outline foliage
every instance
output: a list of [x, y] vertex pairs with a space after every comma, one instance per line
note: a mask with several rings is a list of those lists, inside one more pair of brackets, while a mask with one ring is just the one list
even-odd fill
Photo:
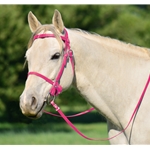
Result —
[[[19, 108], [19, 97], [23, 90], [27, 74], [27, 68], [23, 70], [23, 65], [25, 60], [24, 57], [27, 48], [27, 44], [29, 39], [31, 35], [28, 25], [27, 18], [28, 12], [31, 11], [35, 14], [42, 24], [51, 23], [52, 16], [55, 8], [61, 12], [66, 28], [78, 28], [89, 31], [98, 33], [104, 36], [107, 36], [144, 47], [150, 47], [150, 35], [149, 37], [150, 29], [150, 20], [149, 22], [150, 14], [150, 6], [146, 5], [0, 5], [0, 11], [1, 9], [0, 18], [1, 21], [0, 26], [0, 70], [1, 74], [0, 83], [0, 116], [1, 120], [5, 121], [14, 122], [20, 122], [24, 121], [28, 122], [29, 120], [22, 115]], [[72, 88], [59, 96], [58, 101], [63, 104], [68, 105], [76, 104], [77, 105], [84, 104], [84, 99], [79, 95], [76, 90]]]

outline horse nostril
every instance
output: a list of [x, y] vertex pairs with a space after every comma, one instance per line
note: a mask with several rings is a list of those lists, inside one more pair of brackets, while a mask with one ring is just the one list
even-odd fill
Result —
[[32, 99], [31, 106], [35, 106], [36, 104], [36, 99], [33, 95]]

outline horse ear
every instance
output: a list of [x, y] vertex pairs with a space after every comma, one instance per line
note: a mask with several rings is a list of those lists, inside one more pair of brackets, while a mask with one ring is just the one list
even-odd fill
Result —
[[41, 24], [32, 12], [30, 11], [28, 14], [28, 21], [30, 29], [32, 33], [36, 31], [36, 30]]
[[62, 33], [63, 33], [64, 29], [64, 24], [60, 13], [57, 9], [56, 11], [55, 9], [52, 21], [53, 25], [57, 28], [55, 29], [58, 29], [59, 32]]

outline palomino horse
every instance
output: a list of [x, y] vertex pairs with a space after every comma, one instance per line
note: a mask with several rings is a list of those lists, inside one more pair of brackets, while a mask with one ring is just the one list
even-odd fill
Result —
[[[26, 57], [29, 71], [24, 90], [20, 98], [20, 107], [24, 115], [31, 118], [38, 118], [42, 116], [43, 110], [48, 103], [53, 101], [54, 97], [69, 88], [72, 83], [79, 91], [89, 104], [90, 104], [107, 119], [108, 129], [108, 136], [111, 137], [123, 130], [125, 130], [121, 134], [110, 140], [110, 144], [150, 144], [150, 121], [148, 118], [150, 115], [150, 86], [148, 86], [149, 82], [150, 64], [150, 54], [148, 49], [129, 44], [113, 39], [85, 32], [79, 30], [69, 29], [65, 27], [60, 13], [56, 9], [52, 20], [52, 24], [42, 25], [34, 15], [29, 11], [28, 20], [30, 29], [33, 34], [29, 42], [28, 49], [26, 53]], [[134, 111], [134, 118], [126, 130], [125, 129], [133, 113]], [[138, 104], [140, 98], [140, 105]], [[144, 94], [142, 93], [144, 89]]]

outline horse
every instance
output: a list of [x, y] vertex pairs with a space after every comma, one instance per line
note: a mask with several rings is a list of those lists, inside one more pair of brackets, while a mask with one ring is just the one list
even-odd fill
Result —
[[108, 130], [108, 137], [111, 137], [121, 132], [126, 126], [138, 102], [146, 83], [147, 83], [146, 89], [144, 94], [132, 121], [128, 128], [119, 135], [109, 141], [112, 144], [123, 144], [127, 145], [136, 144], [150, 144], [150, 119], [147, 118], [150, 116], [149, 106], [150, 108], [150, 89], [148, 80], [150, 71], [150, 53], [148, 48], [138, 46], [111, 38], [102, 36], [98, 34], [92, 33], [79, 29], [66, 28], [63, 21], [61, 14], [58, 10], [55, 10], [52, 19], [52, 24], [41, 24], [35, 15], [30, 11], [28, 14], [28, 22], [32, 35], [28, 44], [28, 49], [25, 55], [28, 66], [28, 75], [23, 92], [20, 96], [20, 109], [24, 115], [32, 119], [37, 119], [41, 117], [44, 109], [48, 104], [54, 100], [56, 96], [60, 94], [71, 86], [75, 87], [90, 105], [106, 118]]

